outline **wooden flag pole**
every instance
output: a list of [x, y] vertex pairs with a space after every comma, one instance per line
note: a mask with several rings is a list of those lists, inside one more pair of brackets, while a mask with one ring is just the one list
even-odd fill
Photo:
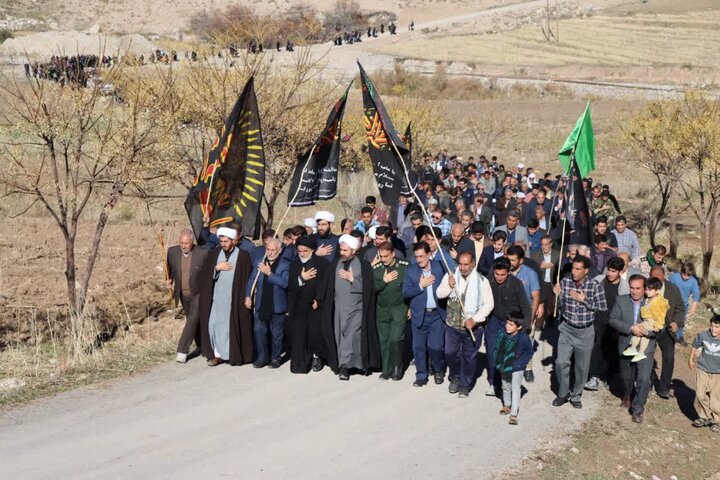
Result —
[[[447, 270], [449, 275], [453, 275], [454, 273], [450, 267], [442, 251], [442, 248], [439, 240], [435, 234], [427, 211], [415, 189], [412, 187], [408, 171], [403, 158], [393, 141], [390, 138], [390, 143], [398, 156], [399, 161], [402, 166], [408, 187], [412, 192], [422, 210], [430, 225], [430, 230], [433, 237], [438, 246], [438, 251], [443, 262]], [[451, 288], [455, 294], [460, 304], [463, 313], [465, 313], [464, 306], [460, 295], [455, 286]], [[476, 343], [476, 338], [473, 331], [471, 329], [467, 328], [473, 342]]]
[[[274, 238], [277, 238], [282, 225], [290, 211], [292, 204], [296, 199], [302, 187], [302, 181], [308, 165], [317, 143], [314, 143], [305, 161], [300, 177], [297, 190], [289, 202], [285, 212], [278, 224], [278, 226], [275, 232]], [[259, 269], [252, 283], [250, 298], [253, 298], [259, 277], [260, 273]], [[267, 256], [267, 249], [264, 255], [260, 263], [264, 262]]]
[[167, 283], [170, 281], [169, 268], [167, 261], [167, 253], [165, 248], [164, 237], [162, 230], [158, 233], [158, 239], [160, 250], [162, 257], [165, 276], [166, 282], [166, 287], [169, 293], [169, 303], [172, 308], [174, 301], [173, 288], [167, 286]]
[[[561, 218], [563, 225], [561, 237], [561, 245], [559, 258], [559, 262], [557, 270], [556, 281], [556, 285], [559, 285], [560, 281], [561, 273], [561, 267], [563, 259], [563, 252], [565, 241], [565, 234], [567, 221], [568, 200], [566, 196], [565, 201], [565, 218]], [[560, 293], [555, 293], [555, 297], [553, 317], [554, 319], [557, 315], [558, 307]], [[574, 156], [575, 146], [573, 146], [571, 157], [571, 161], [569, 165], [565, 175], [568, 176], [572, 169], [572, 164], [575, 160]], [[556, 190], [556, 195], [559, 188], [559, 181]]]

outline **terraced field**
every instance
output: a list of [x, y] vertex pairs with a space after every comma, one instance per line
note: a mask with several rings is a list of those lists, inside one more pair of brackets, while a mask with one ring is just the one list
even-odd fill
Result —
[[581, 66], [609, 66], [648, 67], [675, 66], [687, 69], [713, 69], [720, 66], [720, 28], [720, 9], [672, 14], [599, 14], [584, 18], [565, 19], [560, 22], [560, 43], [547, 43], [538, 24], [528, 24], [513, 30], [492, 34], [465, 33], [428, 35], [391, 44], [378, 45], [376, 51], [412, 58], [442, 61], [457, 61], [487, 65], [561, 67], [570, 65]]

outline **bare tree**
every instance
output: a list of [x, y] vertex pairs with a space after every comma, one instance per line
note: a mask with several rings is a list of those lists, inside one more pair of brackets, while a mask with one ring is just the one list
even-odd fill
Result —
[[[678, 180], [686, 170], [681, 153], [677, 149], [676, 139], [668, 133], [676, 129], [676, 105], [662, 102], [651, 102], [641, 111], [620, 127], [621, 136], [620, 141], [621, 145], [633, 152], [640, 163], [653, 177], [657, 189], [653, 189], [658, 197], [648, 204], [650, 208], [644, 211], [651, 245], [655, 247], [658, 231], [667, 217], [672, 205], [675, 190]], [[677, 254], [678, 243], [676, 223], [677, 218], [671, 218], [670, 239], [670, 257], [675, 258]]]
[[[20, 79], [8, 76], [0, 80], [0, 101], [6, 105], [0, 117], [0, 126], [6, 139], [2, 144], [0, 155], [7, 167], [0, 172], [0, 181], [6, 194], [26, 199], [27, 208], [38, 203], [49, 213], [62, 233], [64, 242], [68, 303], [72, 313], [81, 314], [86, 305], [87, 294], [105, 227], [113, 210], [121, 199], [136, 187], [165, 184], [175, 178], [168, 155], [170, 123], [167, 113], [170, 80], [155, 82], [152, 88], [140, 75], [131, 79], [125, 78], [122, 65], [105, 72], [103, 79], [89, 83], [88, 87], [65, 85], [38, 79]], [[91, 198], [99, 204], [90, 251], [79, 259], [76, 242], [81, 217], [86, 214]], [[115, 82], [124, 83], [125, 89], [115, 91], [115, 95], [107, 95], [108, 87]], [[84, 261], [84, 267], [78, 277], [78, 265]]]

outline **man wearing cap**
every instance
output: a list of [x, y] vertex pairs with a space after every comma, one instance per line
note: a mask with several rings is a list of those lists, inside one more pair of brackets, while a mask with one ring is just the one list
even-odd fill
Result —
[[317, 241], [314, 237], [302, 236], [296, 240], [297, 256], [290, 264], [288, 276], [288, 331], [290, 338], [290, 369], [292, 373], [307, 373], [311, 370], [320, 371], [327, 356], [327, 348], [325, 343], [321, 326], [322, 321], [319, 300], [321, 286], [325, 280], [329, 263], [324, 259], [313, 254], [317, 247]]
[[349, 235], [342, 235], [339, 240], [339, 256], [330, 265], [325, 284], [321, 291], [320, 303], [322, 307], [323, 325], [328, 351], [328, 362], [332, 369], [338, 373], [340, 380], [348, 380], [352, 369], [367, 373], [374, 368], [379, 368], [381, 363], [375, 316], [374, 289], [372, 266], [356, 254], [360, 247], [360, 242], [356, 237]]
[[215, 366], [223, 362], [228, 362], [232, 365], [239, 365], [253, 361], [253, 339], [251, 314], [245, 305], [245, 294], [251, 267], [250, 255], [235, 244], [239, 235], [237, 229], [222, 227], [216, 231], [221, 245], [208, 253], [201, 277], [204, 281], [200, 291], [200, 312], [201, 342], [203, 354], [208, 360], [208, 366]]
[[335, 216], [331, 213], [327, 211], [318, 211], [314, 217], [317, 227], [317, 232], [315, 236], [317, 244], [315, 255], [322, 257], [327, 257], [327, 259], [331, 259], [337, 256], [338, 246], [338, 236], [332, 233], [332, 225], [335, 221]]
[[381, 261], [373, 266], [374, 284], [377, 299], [376, 320], [382, 360], [382, 373], [380, 377], [383, 381], [392, 378], [395, 382], [403, 378], [402, 360], [403, 345], [405, 326], [408, 318], [408, 308], [404, 301], [402, 289], [405, 273], [408, 263], [397, 259], [391, 242], [385, 241], [378, 244], [377, 250]]

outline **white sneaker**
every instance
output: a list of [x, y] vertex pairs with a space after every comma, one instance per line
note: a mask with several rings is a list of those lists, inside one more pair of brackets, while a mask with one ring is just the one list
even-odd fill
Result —
[[638, 362], [647, 358], [645, 354], [644, 353], [640, 353], [636, 355], [635, 355], [631, 361], [633, 363]]
[[633, 357], [639, 354], [638, 350], [634, 347], [628, 347], [623, 353], [624, 356], [633, 356]]
[[176, 362], [179, 363], [187, 363], [187, 354], [178, 352], [176, 355]]
[[495, 387], [491, 385], [489, 385], [485, 393], [486, 396], [496, 396]]

